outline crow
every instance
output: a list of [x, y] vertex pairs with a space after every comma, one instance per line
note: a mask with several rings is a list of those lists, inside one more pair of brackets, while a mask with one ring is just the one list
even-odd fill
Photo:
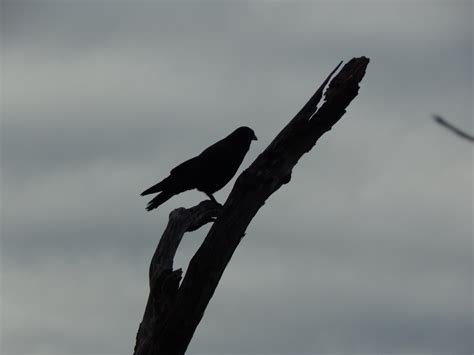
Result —
[[197, 156], [186, 161], [171, 170], [170, 175], [158, 183], [141, 193], [141, 196], [158, 193], [148, 204], [146, 209], [150, 211], [158, 207], [173, 196], [188, 190], [195, 189], [205, 193], [212, 201], [217, 202], [212, 194], [223, 188], [232, 178], [241, 164], [250, 146], [252, 140], [257, 140], [254, 131], [248, 127], [239, 127], [225, 138], [210, 146]]

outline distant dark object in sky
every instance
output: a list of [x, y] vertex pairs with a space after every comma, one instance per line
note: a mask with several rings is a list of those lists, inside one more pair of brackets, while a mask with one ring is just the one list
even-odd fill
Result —
[[454, 126], [440, 116], [436, 115], [433, 115], [433, 118], [436, 122], [450, 130], [459, 136], [472, 142], [474, 142], [474, 136], [471, 135]]
[[170, 175], [158, 183], [141, 193], [142, 196], [155, 193], [160, 193], [148, 203], [147, 210], [150, 211], [156, 208], [165, 202], [173, 196], [188, 190], [196, 189], [205, 193], [211, 200], [216, 201], [212, 194], [224, 187], [232, 178], [241, 164], [250, 146], [252, 140], [257, 140], [254, 131], [248, 127], [239, 127], [229, 135], [206, 149], [197, 156], [186, 161], [171, 170]]

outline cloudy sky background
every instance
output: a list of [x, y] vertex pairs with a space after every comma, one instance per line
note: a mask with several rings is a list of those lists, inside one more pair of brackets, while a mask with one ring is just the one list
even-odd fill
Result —
[[[241, 125], [251, 125], [260, 139], [251, 148], [242, 166], [247, 167], [305, 102], [339, 61], [366, 54], [371, 60], [359, 94], [344, 117], [296, 166], [291, 183], [281, 188], [258, 213], [228, 267], [189, 348], [188, 354], [232, 354], [413, 353], [472, 354], [472, 146], [430, 120], [435, 112], [472, 133], [472, 1], [230, 2], [218, 2], [16, 1], [1, 2], [2, 76], [1, 149], [2, 186], [1, 273], [1, 354], [131, 354], [146, 300], [148, 264], [172, 208], [193, 205], [206, 197], [194, 191], [172, 199], [152, 214], [144, 211], [147, 199], [137, 196], [145, 188], [164, 177], [174, 165], [194, 155]], [[184, 268], [209, 228], [185, 236], [175, 264]], [[223, 203], [233, 182], [215, 196]]]

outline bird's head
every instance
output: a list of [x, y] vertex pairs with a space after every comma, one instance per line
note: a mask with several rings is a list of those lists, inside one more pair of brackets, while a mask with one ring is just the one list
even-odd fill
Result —
[[243, 138], [247, 139], [248, 141], [257, 140], [257, 138], [254, 132], [251, 128], [247, 127], [243, 126], [245, 127], [240, 127], [235, 130], [234, 133], [236, 135]]

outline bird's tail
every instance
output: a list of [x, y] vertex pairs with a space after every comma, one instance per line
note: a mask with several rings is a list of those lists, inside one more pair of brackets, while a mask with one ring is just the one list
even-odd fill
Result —
[[167, 187], [168, 189], [169, 182], [169, 178], [171, 177], [168, 177], [166, 178], [160, 182], [152, 186], [146, 190], [141, 193], [141, 196], [143, 196], [159, 192], [164, 191]]
[[151, 211], [151, 210], [155, 209], [165, 202], [173, 196], [176, 194], [168, 191], [164, 191], [156, 196], [150, 201], [149, 202], [146, 208], [147, 211]]

